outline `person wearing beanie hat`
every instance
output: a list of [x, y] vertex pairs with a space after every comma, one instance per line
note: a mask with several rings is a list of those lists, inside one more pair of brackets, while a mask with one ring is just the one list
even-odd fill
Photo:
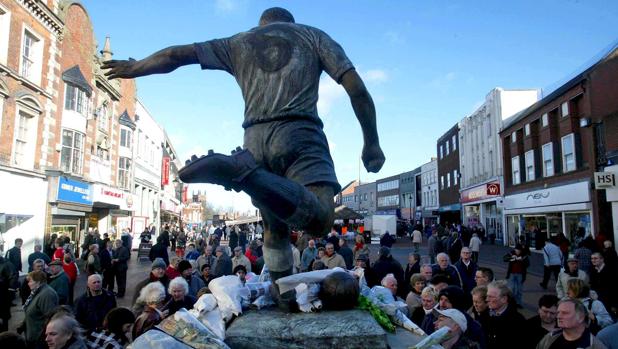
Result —
[[170, 280], [166, 274], [166, 268], [167, 266], [162, 258], [156, 258], [153, 262], [151, 266], [151, 271], [148, 277], [137, 284], [136, 284], [134, 297], [133, 298], [133, 303], [134, 305], [139, 295], [141, 289], [152, 282], [157, 282], [157, 281], [162, 283], [167, 293], [167, 289]]
[[165, 262], [162, 258], [159, 257], [154, 260], [151, 266], [151, 270], [154, 270], [158, 268], [165, 270], [167, 266]]
[[439, 292], [439, 296], [438, 298], [441, 309], [449, 309], [453, 308], [458, 310], [465, 311], [465, 293], [460, 287], [456, 286], [448, 286]]
[[189, 287], [187, 295], [192, 296], [197, 298], [197, 294], [201, 288], [205, 287], [204, 281], [198, 276], [193, 273], [193, 268], [190, 262], [186, 260], [181, 260], [178, 264], [178, 270], [181, 275], [181, 277], [185, 279]]

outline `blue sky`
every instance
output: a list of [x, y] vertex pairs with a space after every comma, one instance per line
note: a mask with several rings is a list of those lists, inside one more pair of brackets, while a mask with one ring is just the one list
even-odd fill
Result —
[[[475, 110], [492, 88], [550, 88], [559, 81], [579, 70], [599, 52], [618, 39], [618, 1], [378, 1], [357, 0], [341, 1], [251, 1], [247, 0], [187, 1], [150, 1], [84, 0], [94, 26], [97, 39], [101, 47], [106, 36], [110, 36], [115, 59], [142, 58], [164, 47], [229, 36], [255, 26], [262, 11], [273, 6], [282, 6], [291, 11], [298, 22], [321, 28], [341, 44], [365, 81], [376, 105], [379, 134], [387, 160], [380, 174], [369, 174], [362, 168], [360, 174], [361, 181], [371, 181], [416, 168], [436, 154], [436, 139], [457, 122]], [[242, 143], [243, 102], [236, 81], [225, 72], [203, 71], [196, 65], [181, 68], [171, 74], [142, 77], [137, 80], [138, 95], [158, 122], [167, 130], [181, 159], [211, 149], [220, 152], [228, 152]], [[324, 122], [339, 180], [343, 184], [359, 177], [359, 158], [362, 147], [361, 132], [344, 90], [323, 74], [318, 109]], [[205, 186], [209, 197], [215, 206], [243, 208], [251, 208], [248, 196], [228, 193], [216, 186]]]

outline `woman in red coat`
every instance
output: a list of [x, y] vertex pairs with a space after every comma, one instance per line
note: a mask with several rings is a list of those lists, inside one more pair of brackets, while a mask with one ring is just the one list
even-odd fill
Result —
[[69, 279], [70, 283], [69, 288], [69, 295], [68, 304], [73, 305], [74, 288], [79, 272], [78, 268], [70, 253], [64, 253], [63, 260], [63, 269]]

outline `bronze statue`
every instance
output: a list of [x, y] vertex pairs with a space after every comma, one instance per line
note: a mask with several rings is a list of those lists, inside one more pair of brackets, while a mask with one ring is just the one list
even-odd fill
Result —
[[194, 155], [178, 173], [184, 183], [211, 183], [247, 193], [263, 215], [265, 229], [263, 250], [265, 262], [274, 280], [292, 273], [293, 260], [289, 236], [291, 228], [300, 229], [312, 236], [323, 236], [329, 232], [333, 224], [334, 208], [333, 196], [340, 190], [322, 123], [317, 112], [318, 89], [321, 72], [325, 71], [345, 89], [361, 126], [364, 140], [362, 159], [366, 169], [371, 172], [379, 172], [385, 160], [379, 142], [373, 101], [362, 80], [340, 45], [319, 29], [296, 23], [291, 13], [281, 8], [272, 8], [264, 11], [257, 27], [224, 39], [216, 39], [200, 43], [168, 47], [142, 60], [113, 60], [105, 62], [102, 67], [109, 78], [133, 78], [146, 75], [168, 73], [183, 65], [200, 64], [203, 69], [225, 70], [235, 77], [241, 89], [245, 103], [244, 136], [244, 149], [236, 148], [230, 156], [212, 152], [199, 158]]

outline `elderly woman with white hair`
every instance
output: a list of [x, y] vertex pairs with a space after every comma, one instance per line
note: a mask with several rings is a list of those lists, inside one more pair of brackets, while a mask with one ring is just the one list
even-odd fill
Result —
[[82, 335], [83, 331], [75, 318], [64, 313], [61, 312], [54, 316], [53, 316], [47, 325], [45, 332], [45, 340], [49, 349], [88, 349]]
[[143, 305], [143, 310], [136, 319], [133, 327], [132, 338], [135, 339], [161, 322], [164, 318], [168, 316], [168, 311], [164, 310], [164, 303], [166, 296], [164, 285], [159, 282], [154, 282], [147, 285], [140, 291], [140, 295], [137, 299], [137, 304]]
[[171, 296], [170, 302], [166, 305], [170, 315], [172, 315], [177, 311], [182, 308], [188, 310], [192, 309], [197, 299], [189, 294], [189, 287], [187, 281], [182, 277], [175, 277], [170, 283], [168, 287], [168, 291]]

